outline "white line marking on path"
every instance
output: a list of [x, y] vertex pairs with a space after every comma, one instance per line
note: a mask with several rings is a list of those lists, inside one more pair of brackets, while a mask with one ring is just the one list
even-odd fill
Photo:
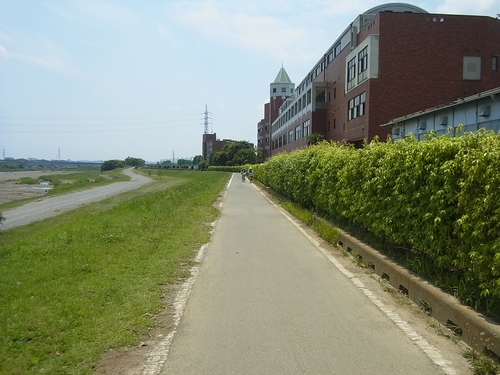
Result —
[[349, 271], [332, 255], [325, 249], [321, 245], [315, 238], [311, 236], [302, 228], [296, 222], [284, 209], [273, 202], [259, 189], [258, 189], [265, 198], [274, 206], [319, 250], [325, 255], [330, 262], [359, 289], [391, 320], [395, 323], [397, 327], [401, 329], [405, 335], [413, 341], [428, 357], [436, 365], [447, 375], [456, 375], [456, 371], [452, 366], [451, 362], [443, 358], [439, 350], [436, 348], [414, 330], [407, 322], [400, 318], [398, 314], [389, 309], [385, 304], [376, 297], [374, 293], [367, 289], [364, 284]]

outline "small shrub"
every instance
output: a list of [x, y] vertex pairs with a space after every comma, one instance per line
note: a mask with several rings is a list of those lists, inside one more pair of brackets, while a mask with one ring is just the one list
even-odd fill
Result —
[[19, 184], [33, 185], [38, 184], [38, 180], [30, 177], [23, 177], [19, 179]]

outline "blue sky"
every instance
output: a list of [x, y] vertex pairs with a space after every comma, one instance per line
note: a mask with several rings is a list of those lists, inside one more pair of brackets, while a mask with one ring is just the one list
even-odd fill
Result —
[[[268, 98], [269, 86], [283, 64], [293, 82], [299, 83], [313, 66], [357, 15], [388, 1], [354, 0], [166, 0], [162, 1], [102, 0], [0, 0], [0, 157], [28, 157], [52, 159], [93, 160], [124, 159], [129, 156], [154, 161], [176, 158], [189, 158], [200, 154], [205, 104], [210, 112], [209, 132], [216, 132], [218, 137], [256, 142], [256, 125], [263, 116], [263, 106]], [[500, 11], [498, 0], [425, 0], [411, 3], [432, 13], [485, 15], [495, 17]]]

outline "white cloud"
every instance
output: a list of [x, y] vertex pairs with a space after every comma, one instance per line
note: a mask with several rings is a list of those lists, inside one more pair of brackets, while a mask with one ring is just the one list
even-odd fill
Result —
[[0, 46], [0, 59], [2, 58], [6, 58], [8, 57], [6, 48], [1, 45]]
[[173, 43], [177, 43], [179, 41], [178, 40], [175, 35], [171, 30], [164, 26], [159, 22], [157, 21], [153, 21], [156, 29], [158, 33], [162, 38], [167, 40], [168, 41]]
[[73, 58], [54, 42], [46, 37], [39, 35], [26, 35], [11, 30], [6, 32], [0, 33], [0, 42], [4, 43], [7, 47], [0, 45], [0, 57], [14, 59], [34, 65], [63, 74], [71, 76], [79, 76], [80, 74], [73, 68], [71, 62]]
[[128, 26], [137, 24], [140, 20], [132, 11], [125, 7], [116, 5], [105, 1], [80, 1], [77, 6], [80, 10], [90, 17], [102, 20], [116, 26]]
[[310, 60], [311, 41], [317, 37], [317, 30], [311, 29], [310, 25], [295, 26], [291, 20], [286, 20], [276, 17], [253, 15], [236, 10], [232, 10], [219, 2], [209, 0], [201, 3], [179, 3], [176, 12], [176, 18], [182, 25], [196, 31], [205, 38], [233, 46], [237, 46], [277, 57], [279, 59], [293, 59], [297, 61]]
[[469, 0], [446, 0], [441, 4], [436, 7], [436, 13], [455, 14], [463, 14], [486, 15], [494, 17], [500, 10], [498, 7], [498, 4], [496, 0], [476, 0], [472, 2]]
[[380, 5], [380, 1], [372, 0], [368, 1], [364, 0], [337, 0], [333, 1], [329, 0], [317, 0], [314, 6], [315, 11], [320, 11], [320, 16], [325, 17], [333, 17], [337, 18], [343, 17], [347, 15], [353, 15], [352, 19], [347, 19], [345, 23], [345, 27], [358, 15], [370, 9], [375, 6]]

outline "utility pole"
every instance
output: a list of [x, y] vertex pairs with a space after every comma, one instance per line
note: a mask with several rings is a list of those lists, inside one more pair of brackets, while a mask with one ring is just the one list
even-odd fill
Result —
[[172, 164], [175, 164], [175, 152], [173, 149], [172, 154]]

